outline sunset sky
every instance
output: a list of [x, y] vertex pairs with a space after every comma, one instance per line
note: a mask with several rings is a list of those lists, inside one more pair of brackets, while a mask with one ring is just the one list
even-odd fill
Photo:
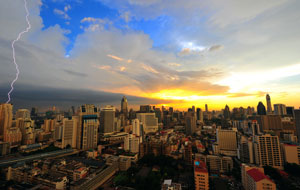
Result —
[[[17, 62], [20, 68], [20, 77], [16, 84], [16, 90], [12, 95], [12, 103], [25, 105], [31, 103], [47, 105], [58, 104], [72, 94], [71, 101], [81, 103], [86, 99], [81, 97], [87, 95], [89, 101], [103, 105], [107, 103], [119, 105], [122, 95], [129, 95], [132, 104], [163, 104], [180, 108], [185, 108], [193, 105], [203, 107], [207, 103], [211, 109], [222, 109], [227, 103], [231, 108], [239, 106], [256, 106], [259, 101], [265, 102], [265, 94], [269, 92], [273, 103], [282, 103], [299, 108], [300, 104], [300, 0], [294, 0], [175, 0], [27, 0], [30, 14], [29, 18], [32, 28], [16, 45]], [[0, 102], [6, 102], [10, 83], [14, 79], [16, 71], [12, 61], [11, 42], [17, 37], [18, 33], [27, 27], [23, 0], [0, 0]], [[93, 99], [96, 95], [90, 96], [90, 92], [104, 95], [107, 99], [100, 101]], [[54, 101], [52, 93], [59, 94]], [[87, 93], [73, 93], [82, 91]]]

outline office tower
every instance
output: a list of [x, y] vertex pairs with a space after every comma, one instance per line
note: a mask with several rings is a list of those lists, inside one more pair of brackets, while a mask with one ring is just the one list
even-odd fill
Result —
[[126, 97], [124, 95], [121, 101], [121, 113], [123, 113], [127, 119], [128, 115], [128, 102]]
[[203, 122], [203, 113], [201, 109], [202, 108], [197, 108], [197, 115], [196, 113], [197, 117], [197, 120], [201, 122]]
[[234, 128], [234, 130], [229, 130], [217, 129], [216, 134], [217, 138], [217, 142], [219, 146], [220, 153], [225, 155], [232, 156], [236, 156], [237, 154], [237, 132]]
[[62, 139], [63, 130], [63, 126], [60, 124], [58, 125], [56, 125], [54, 129], [54, 139], [57, 141], [61, 141]]
[[288, 116], [293, 117], [294, 117], [294, 107], [290, 106], [287, 106], [286, 108], [286, 112]]
[[192, 112], [188, 112], [186, 116], [185, 117], [185, 121], [186, 133], [187, 135], [191, 135], [195, 133], [196, 131], [196, 118], [194, 113]]
[[0, 104], [0, 140], [3, 140], [5, 135], [7, 131], [12, 125], [12, 121], [13, 115], [12, 110], [13, 112], [13, 108], [12, 104]]
[[295, 109], [294, 112], [294, 119], [297, 132], [298, 142], [300, 142], [300, 109]]
[[18, 109], [16, 113], [16, 117], [14, 118], [18, 119], [21, 118], [26, 119], [30, 119], [30, 111], [27, 109]]
[[209, 105], [205, 104], [205, 112], [208, 112], [208, 106]]
[[271, 99], [268, 93], [266, 96], [267, 108], [267, 112], [268, 114], [272, 114], [272, 108]]
[[31, 112], [32, 113], [30, 113], [32, 117], [36, 117], [38, 113], [38, 108], [34, 107], [32, 107]]
[[225, 119], [230, 119], [230, 110], [228, 106], [229, 105], [226, 105], [224, 110], [224, 114], [223, 114]]
[[16, 121], [16, 128], [17, 126], [20, 130], [22, 134], [22, 144], [25, 145], [34, 144], [36, 136], [34, 126], [34, 121], [29, 118], [18, 118]]
[[154, 113], [155, 111], [155, 115], [158, 119], [158, 123], [161, 123], [162, 121], [162, 113], [160, 109], [161, 108], [155, 108]]
[[287, 107], [283, 104], [274, 104], [274, 114], [277, 115], [281, 115], [282, 116], [287, 115], [286, 108]]
[[79, 149], [87, 150], [88, 149], [97, 147], [98, 132], [99, 124], [99, 119], [98, 121], [99, 114], [98, 109], [94, 105], [86, 104], [82, 106], [81, 106], [79, 110], [79, 122], [77, 132], [77, 143], [76, 141], [77, 146], [75, 146]]
[[79, 118], [78, 116], [73, 116], [71, 119], [65, 118], [63, 120], [62, 140], [62, 148], [66, 148], [68, 145], [73, 148], [76, 148], [76, 142], [77, 130], [78, 126]]
[[259, 166], [264, 166], [268, 165], [276, 168], [281, 169], [283, 168], [283, 163], [280, 146], [278, 136], [273, 136], [269, 134], [264, 134], [266, 135], [258, 135], [254, 136], [254, 144], [255, 160], [256, 164], [261, 165]]
[[143, 113], [149, 113], [151, 110], [151, 106], [149, 105], [140, 105], [140, 112]]
[[295, 144], [283, 144], [282, 142], [281, 146], [283, 154], [285, 164], [286, 163], [294, 163], [299, 165], [300, 163], [300, 146]]
[[195, 186], [195, 190], [209, 190], [209, 176], [205, 163], [199, 160], [195, 160], [194, 163], [194, 174]]
[[266, 115], [266, 111], [265, 107], [262, 102], [259, 102], [258, 106], [257, 107], [257, 114], [260, 115]]
[[115, 107], [111, 106], [107, 105], [109, 106], [105, 106], [105, 108], [101, 109], [100, 118], [100, 132], [103, 133], [110, 133], [115, 132], [115, 120], [116, 122], [115, 115]]
[[158, 130], [158, 120], [155, 116], [155, 113], [137, 113], [136, 116], [137, 114], [137, 118], [143, 125], [143, 129], [146, 134], [149, 133], [153, 132], [157, 132]]
[[124, 143], [124, 150], [127, 151], [134, 153], [138, 153], [139, 152], [140, 138], [134, 135], [130, 134], [126, 137], [125, 136]]
[[195, 113], [196, 111], [195, 106], [192, 106], [192, 112]]

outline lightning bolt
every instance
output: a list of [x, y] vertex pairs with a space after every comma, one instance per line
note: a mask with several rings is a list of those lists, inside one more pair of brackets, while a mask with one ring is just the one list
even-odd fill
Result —
[[12, 46], [13, 54], [13, 62], [15, 66], [17, 73], [16, 71], [16, 76], [14, 80], [12, 82], [10, 86], [11, 86], [11, 88], [9, 92], [8, 93], [8, 99], [6, 103], [9, 103], [11, 100], [11, 93], [13, 92], [14, 88], [14, 84], [18, 79], [20, 73], [18, 65], [16, 62], [15, 53], [15, 48], [14, 46], [16, 42], [20, 40], [21, 36], [25, 33], [26, 33], [31, 29], [31, 25], [29, 21], [29, 12], [27, 6], [27, 0], [24, 0], [24, 5], [26, 12], [26, 21], [28, 26], [27, 26], [26, 30], [23, 31], [19, 33], [17, 38], [14, 40], [13, 41], [11, 45]]

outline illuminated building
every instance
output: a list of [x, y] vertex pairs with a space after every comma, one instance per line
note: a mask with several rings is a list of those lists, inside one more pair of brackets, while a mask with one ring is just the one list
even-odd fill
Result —
[[271, 166], [275, 168], [282, 169], [283, 167], [283, 163], [280, 146], [278, 136], [273, 136], [269, 134], [264, 134], [266, 135], [258, 135], [254, 136], [254, 144], [255, 160], [256, 164], [260, 165], [261, 166], [267, 166], [267, 165]]

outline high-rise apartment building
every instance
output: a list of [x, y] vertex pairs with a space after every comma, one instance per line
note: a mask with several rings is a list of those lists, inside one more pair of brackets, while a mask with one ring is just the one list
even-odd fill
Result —
[[195, 186], [195, 190], [209, 190], [209, 174], [206, 167], [205, 163], [199, 160], [195, 160], [194, 163], [194, 174]]
[[217, 137], [217, 142], [219, 146], [220, 153], [226, 155], [232, 156], [236, 156], [237, 154], [237, 131], [235, 128], [231, 130], [217, 129], [216, 135]]
[[267, 166], [267, 165], [280, 169], [284, 168], [283, 167], [283, 163], [280, 146], [278, 136], [274, 136], [269, 134], [264, 134], [266, 135], [258, 135], [254, 136], [254, 144], [255, 160], [256, 164], [260, 165], [261, 166]]
[[99, 114], [98, 109], [94, 105], [86, 104], [82, 106], [81, 106], [79, 110], [79, 122], [77, 130], [77, 140], [76, 145], [77, 143], [77, 148], [85, 150], [92, 148], [96, 148], [97, 146], [98, 133], [99, 123], [99, 119], [98, 121]]
[[277, 115], [284, 116], [282, 115], [287, 115], [286, 109], [286, 105], [282, 104], [274, 104], [274, 114]]
[[155, 113], [137, 113], [136, 115], [138, 120], [143, 124], [143, 129], [146, 134], [149, 133], [153, 132], [157, 132], [158, 130], [158, 120], [155, 116]]
[[266, 95], [267, 108], [267, 112], [268, 114], [272, 114], [272, 108], [271, 99], [269, 94]]
[[115, 132], [115, 107], [113, 106], [111, 106], [107, 105], [109, 106], [105, 106], [105, 108], [101, 109], [100, 118], [100, 132], [103, 133], [110, 133]]

